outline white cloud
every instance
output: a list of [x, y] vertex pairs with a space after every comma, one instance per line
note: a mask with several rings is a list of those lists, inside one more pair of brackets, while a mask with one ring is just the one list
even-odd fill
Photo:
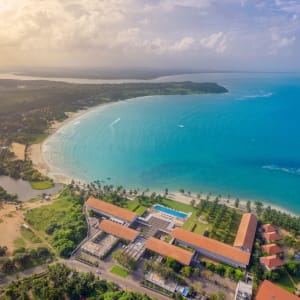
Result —
[[291, 46], [296, 41], [296, 37], [295, 36], [287, 37], [282, 37], [278, 34], [274, 32], [271, 34], [271, 38], [275, 43], [275, 45], [273, 46], [277, 47], [282, 48]]
[[239, 0], [111, 0], [0, 0], [0, 66], [7, 64], [79, 64], [84, 65], [104, 62], [108, 64], [126, 63], [130, 66], [142, 61], [150, 65], [155, 64], [161, 67], [163, 63], [179, 64], [195, 66], [195, 62], [204, 67], [216, 62], [222, 67], [227, 64], [231, 67], [234, 62], [248, 64], [244, 59], [247, 55], [264, 62], [269, 50], [278, 56], [287, 54], [287, 48], [295, 57], [299, 56], [299, 46], [300, 22], [298, 16], [300, 14], [299, 1], [293, 0], [257, 0], [253, 1]]
[[214, 33], [207, 37], [201, 39], [201, 44], [203, 47], [211, 49], [218, 53], [223, 53], [226, 51], [227, 47], [227, 41], [226, 34], [225, 34], [222, 32], [216, 32], [218, 33]]

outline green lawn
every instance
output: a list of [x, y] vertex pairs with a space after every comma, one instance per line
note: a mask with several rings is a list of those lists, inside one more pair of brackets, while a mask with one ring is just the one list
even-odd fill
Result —
[[136, 210], [133, 211], [139, 216], [143, 215], [143, 214], [147, 209], [147, 208], [143, 206], [139, 206]]
[[40, 243], [42, 242], [39, 237], [38, 237], [30, 230], [22, 227], [21, 230], [21, 234], [24, 239], [32, 243]]
[[288, 276], [289, 275], [284, 275], [286, 276], [282, 276], [278, 281], [274, 282], [279, 286], [292, 293], [295, 291], [295, 288], [292, 282]]
[[48, 189], [53, 187], [53, 183], [50, 181], [39, 181], [37, 182], [30, 182], [32, 188], [36, 190], [43, 190]]
[[139, 207], [139, 205], [140, 205], [138, 200], [136, 199], [134, 200], [128, 200], [127, 205], [127, 209], [131, 210], [132, 211], [133, 211]]
[[196, 211], [196, 209], [191, 206], [191, 205], [167, 199], [164, 199], [163, 201], [163, 205], [167, 206], [176, 210], [182, 211], [188, 213], [190, 212], [195, 213]]
[[125, 278], [129, 275], [128, 271], [116, 265], [114, 266], [113, 266], [111, 270], [110, 271], [110, 272], [119, 276]]

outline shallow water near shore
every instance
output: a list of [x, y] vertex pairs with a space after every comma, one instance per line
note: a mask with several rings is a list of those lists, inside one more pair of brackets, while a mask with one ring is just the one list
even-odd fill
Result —
[[176, 81], [191, 80], [200, 82], [214, 81], [229, 89], [229, 93], [220, 95], [156, 96], [128, 100], [96, 109], [70, 122], [47, 139], [43, 147], [44, 157], [56, 173], [60, 173], [89, 182], [98, 179], [104, 184], [119, 184], [129, 188], [148, 188], [159, 191], [164, 189], [175, 190], [181, 188], [195, 192], [229, 195], [253, 201], [258, 200], [276, 205], [299, 214], [300, 210], [300, 78], [299, 74], [223, 74], [199, 74], [164, 77], [160, 81]]

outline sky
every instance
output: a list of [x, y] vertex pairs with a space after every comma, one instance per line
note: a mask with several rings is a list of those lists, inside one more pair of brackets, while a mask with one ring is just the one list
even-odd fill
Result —
[[277, 71], [300, 70], [300, 0], [0, 0], [0, 69], [6, 67], [107, 67], [124, 67], [171, 68], [222, 70], [262, 70]]

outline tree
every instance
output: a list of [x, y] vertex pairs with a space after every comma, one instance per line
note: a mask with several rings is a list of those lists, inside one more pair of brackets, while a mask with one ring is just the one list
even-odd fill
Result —
[[191, 206], [194, 207], [195, 205], [195, 201], [196, 203], [195, 199], [192, 199], [190, 202]]
[[166, 262], [166, 266], [167, 266], [172, 269], [176, 272], [179, 272], [182, 266], [178, 261], [170, 257], [167, 257]]
[[184, 189], [182, 187], [180, 190], [179, 188], [179, 192], [182, 194], [184, 194]]
[[192, 273], [192, 267], [190, 266], [185, 266], [180, 270], [182, 271], [180, 271], [183, 276], [188, 278], [191, 277]]
[[247, 211], [250, 212], [251, 212], [251, 202], [248, 200], [246, 204]]
[[217, 292], [217, 293], [210, 295], [210, 300], [226, 300], [226, 296], [224, 292], [220, 291]]
[[129, 270], [136, 270], [137, 268], [137, 261], [133, 258], [123, 251], [122, 250], [118, 250], [114, 252], [113, 251], [112, 257], [115, 261]]
[[259, 201], [255, 201], [255, 205], [257, 214], [260, 215], [261, 215], [261, 214], [263, 210], [263, 203]]
[[240, 202], [239, 198], [236, 198], [234, 206], [237, 208], [239, 207], [239, 202]]
[[5, 246], [0, 246], [0, 257], [3, 256], [5, 256], [6, 255], [7, 247]]

